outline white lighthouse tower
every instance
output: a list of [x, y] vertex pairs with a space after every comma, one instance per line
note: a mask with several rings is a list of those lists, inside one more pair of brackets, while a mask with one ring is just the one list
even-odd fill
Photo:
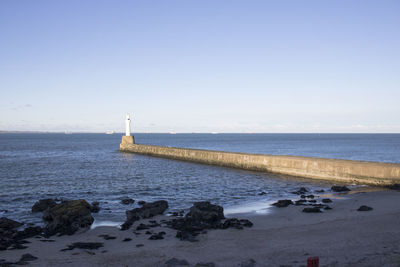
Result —
[[126, 128], [126, 136], [131, 136], [131, 128], [130, 123], [131, 125], [130, 115], [128, 114], [126, 114], [126, 122], [125, 120]]
[[131, 119], [129, 114], [126, 114], [125, 125], [125, 136], [122, 136], [122, 138], [121, 145], [126, 144], [134, 144], [134, 136], [131, 136]]

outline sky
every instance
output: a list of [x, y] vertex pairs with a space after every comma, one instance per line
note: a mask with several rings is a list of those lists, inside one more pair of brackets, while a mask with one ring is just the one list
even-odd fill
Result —
[[192, 0], [129, 1], [115, 0], [64, 0], [58, 1], [0, 0], [0, 130], [7, 131], [102, 132], [112, 130], [123, 133], [125, 114], [131, 113], [133, 132], [325, 133], [361, 133], [400, 133], [400, 1], [375, 0], [344, 1], [254, 0]]

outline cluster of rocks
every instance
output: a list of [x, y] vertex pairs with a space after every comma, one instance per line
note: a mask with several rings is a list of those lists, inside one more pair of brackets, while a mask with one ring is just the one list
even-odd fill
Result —
[[[288, 207], [289, 205], [302, 206], [306, 206], [302, 211], [306, 213], [318, 213], [322, 212], [322, 209], [327, 210], [333, 209], [328, 205], [325, 204], [330, 203], [333, 201], [331, 199], [327, 198], [322, 199], [321, 203], [317, 203], [316, 197], [312, 194], [311, 195], [309, 191], [306, 187], [301, 187], [296, 191], [292, 192], [293, 194], [301, 196], [300, 197], [300, 199], [293, 202], [292, 200], [288, 199], [279, 200], [275, 203], [271, 204], [274, 206], [280, 208], [284, 207]], [[318, 190], [318, 192], [324, 192], [324, 190]], [[337, 188], [335, 187], [331, 187], [335, 189]]]
[[134, 222], [139, 220], [141, 219], [145, 219], [150, 218], [154, 216], [163, 214], [168, 208], [168, 202], [164, 200], [161, 200], [150, 203], [143, 203], [142, 207], [126, 211], [126, 215], [127, 217], [126, 221], [122, 224], [121, 229], [122, 230], [126, 230], [130, 228]]
[[28, 253], [22, 255], [19, 261], [15, 262], [9, 262], [2, 259], [0, 259], [0, 266], [4, 267], [7, 266], [24, 265], [28, 265], [30, 261], [34, 261], [34, 260], [38, 259], [38, 258]]
[[13, 249], [25, 249], [26, 247], [24, 244], [30, 243], [24, 239], [26, 239], [38, 235], [42, 233], [42, 228], [38, 226], [32, 226], [28, 227], [23, 230], [19, 231], [18, 228], [22, 226], [23, 224], [19, 222], [9, 219], [3, 216], [0, 220], [0, 250]]
[[195, 202], [186, 215], [182, 218], [177, 218], [166, 222], [166, 225], [171, 228], [177, 230], [176, 237], [182, 240], [192, 241], [196, 241], [196, 236], [201, 233], [205, 233], [206, 229], [225, 229], [230, 228], [243, 229], [243, 227], [251, 227], [253, 224], [249, 220], [245, 219], [240, 220], [235, 218], [225, 219], [223, 212], [223, 208], [220, 206], [211, 204], [210, 202]]
[[[185, 266], [204, 267], [215, 267], [216, 265], [212, 262], [201, 262], [194, 264], [196, 265], [191, 265], [188, 261], [183, 259], [172, 258], [168, 260], [161, 266], [164, 267], [181, 267]], [[237, 266], [244, 267], [253, 267], [256, 265], [256, 261], [253, 259], [248, 259], [243, 261]]]

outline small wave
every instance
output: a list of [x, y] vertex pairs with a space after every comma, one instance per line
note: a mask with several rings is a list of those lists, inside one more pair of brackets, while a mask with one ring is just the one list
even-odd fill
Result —
[[257, 201], [255, 202], [250, 202], [235, 206], [229, 207], [228, 207], [224, 210], [224, 214], [227, 216], [235, 214], [249, 213], [262, 214], [266, 214], [270, 213], [271, 204], [275, 201]]
[[107, 226], [116, 227], [120, 227], [120, 226], [123, 222], [106, 221], [94, 221], [93, 224], [92, 224], [90, 229], [94, 229], [101, 226]]

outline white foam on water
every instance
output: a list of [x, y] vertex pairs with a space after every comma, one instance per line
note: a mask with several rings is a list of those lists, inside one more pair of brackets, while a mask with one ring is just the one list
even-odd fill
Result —
[[90, 229], [94, 229], [101, 226], [106, 226], [117, 227], [121, 227], [119, 226], [123, 223], [122, 222], [106, 221], [97, 221], [95, 220], [91, 226]]
[[275, 202], [276, 201], [268, 201], [264, 200], [264, 201], [249, 202], [239, 205], [225, 208], [224, 211], [224, 215], [228, 216], [234, 214], [248, 213], [261, 214], [267, 214], [271, 212], [271, 204]]

